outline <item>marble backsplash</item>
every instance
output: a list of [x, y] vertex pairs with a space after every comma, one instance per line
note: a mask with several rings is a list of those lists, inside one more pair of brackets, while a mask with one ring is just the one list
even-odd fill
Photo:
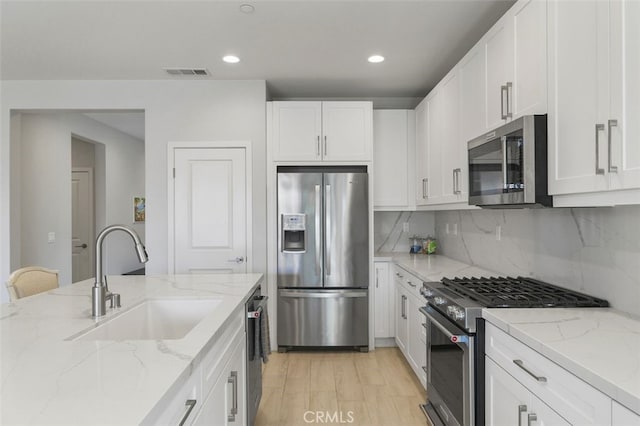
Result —
[[[620, 206], [608, 208], [565, 208], [542, 209], [448, 211], [435, 213], [435, 226], [439, 253], [464, 262], [510, 276], [529, 276], [608, 300], [612, 307], [628, 313], [640, 316], [640, 206]], [[500, 227], [500, 241], [495, 235]]]
[[[401, 252], [408, 253], [410, 248], [411, 242], [409, 238], [414, 235], [425, 236], [431, 236], [435, 235], [435, 216], [433, 212], [392, 212], [380, 211], [374, 213], [374, 247], [376, 252]], [[402, 231], [404, 223], [408, 223], [409, 228], [407, 232]]]

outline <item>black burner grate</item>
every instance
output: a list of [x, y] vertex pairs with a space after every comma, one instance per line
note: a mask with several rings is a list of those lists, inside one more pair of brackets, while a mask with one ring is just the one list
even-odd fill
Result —
[[487, 307], [494, 308], [506, 308], [561, 307], [608, 307], [609, 305], [607, 301], [530, 278], [518, 277], [461, 278], [457, 277], [453, 279], [443, 278], [442, 283], [460, 295], [470, 298], [481, 303]]

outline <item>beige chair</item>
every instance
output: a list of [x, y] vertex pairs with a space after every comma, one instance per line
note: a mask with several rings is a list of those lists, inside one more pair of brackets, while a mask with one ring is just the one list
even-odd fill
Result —
[[10, 276], [6, 284], [12, 301], [25, 297], [33, 295], [59, 287], [58, 278], [58, 271], [34, 266], [32, 267], [24, 267], [13, 272]]

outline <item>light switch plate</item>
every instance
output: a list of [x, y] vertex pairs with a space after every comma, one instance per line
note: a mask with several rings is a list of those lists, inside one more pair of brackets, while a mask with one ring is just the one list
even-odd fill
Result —
[[48, 243], [54, 243], [56, 239], [56, 235], [55, 232], [49, 232], [48, 235]]

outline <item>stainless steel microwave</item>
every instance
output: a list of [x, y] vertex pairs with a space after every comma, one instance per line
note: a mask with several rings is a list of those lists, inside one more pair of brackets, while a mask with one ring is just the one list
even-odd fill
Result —
[[552, 206], [552, 197], [548, 195], [547, 180], [547, 115], [530, 115], [519, 118], [468, 142], [468, 152], [469, 204], [489, 208], [515, 208]]

